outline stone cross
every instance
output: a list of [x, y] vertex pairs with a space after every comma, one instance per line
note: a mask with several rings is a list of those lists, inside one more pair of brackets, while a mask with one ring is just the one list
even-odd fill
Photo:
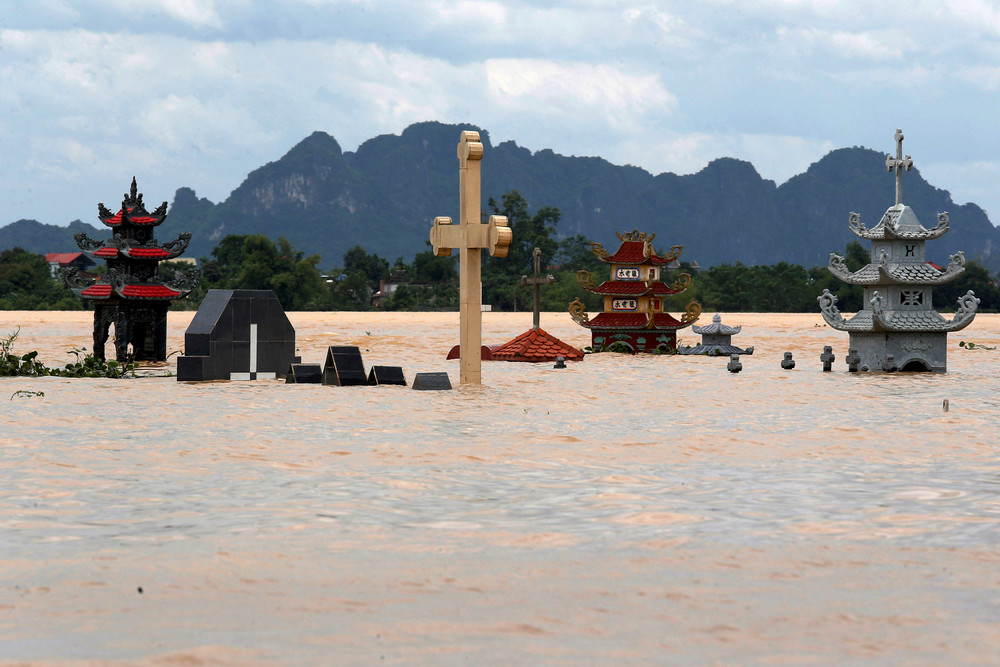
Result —
[[483, 155], [483, 146], [477, 131], [462, 131], [458, 146], [459, 174], [459, 225], [453, 225], [450, 217], [435, 217], [430, 233], [430, 241], [436, 256], [450, 256], [454, 248], [460, 249], [460, 383], [481, 385], [481, 369], [482, 309], [481, 250], [487, 248], [492, 256], [506, 257], [512, 234], [505, 216], [491, 215], [485, 225], [481, 219], [481, 162]]
[[836, 358], [832, 350], [832, 346], [824, 346], [822, 355], [821, 353], [820, 358], [823, 364], [823, 372], [829, 372], [832, 370], [832, 365]]
[[896, 184], [896, 205], [902, 204], [902, 172], [904, 168], [907, 171], [911, 170], [913, 163], [910, 155], [903, 157], [902, 148], [902, 143], [904, 136], [901, 129], [896, 129], [895, 138], [897, 146], [895, 159], [891, 154], [886, 156], [886, 163], [887, 171], [895, 172]]
[[553, 284], [555, 280], [551, 274], [541, 278], [541, 248], [535, 247], [533, 251], [533, 277], [522, 276], [521, 281], [522, 286], [533, 285], [533, 329], [538, 330], [540, 327], [540, 289], [542, 285], [549, 285]]

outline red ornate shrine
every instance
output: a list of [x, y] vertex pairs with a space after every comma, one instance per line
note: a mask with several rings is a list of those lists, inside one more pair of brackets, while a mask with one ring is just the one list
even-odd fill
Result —
[[664, 311], [664, 298], [684, 292], [691, 281], [690, 274], [683, 273], [669, 286], [662, 281], [666, 267], [680, 256], [683, 247], [676, 245], [664, 256], [658, 256], [651, 245], [655, 235], [635, 231], [617, 234], [622, 245], [610, 256], [600, 243], [592, 243], [591, 250], [602, 261], [611, 266], [611, 279], [596, 286], [589, 271], [578, 271], [578, 281], [586, 290], [604, 297], [604, 311], [591, 320], [579, 298], [569, 305], [569, 311], [576, 322], [592, 331], [592, 345], [595, 350], [604, 350], [619, 346], [630, 352], [670, 352], [677, 348], [677, 331], [694, 323], [701, 314], [701, 306], [692, 299], [679, 320]]
[[68, 283], [84, 288], [79, 295], [94, 304], [94, 356], [102, 360], [111, 323], [115, 326], [116, 357], [120, 362], [129, 359], [162, 361], [166, 359], [166, 315], [170, 302], [187, 295], [199, 283], [199, 271], [191, 268], [179, 279], [165, 281], [157, 272], [159, 261], [177, 258], [187, 247], [192, 235], [183, 233], [174, 241], [160, 245], [154, 237], [154, 229], [166, 219], [167, 201], [150, 213], [146, 210], [133, 177], [130, 193], [125, 195], [120, 212], [113, 214], [102, 203], [98, 204], [99, 220], [113, 230], [113, 236], [103, 241], [94, 240], [81, 233], [75, 235], [78, 246], [95, 257], [106, 260], [107, 270], [95, 280], [84, 280], [72, 269], [63, 272]]

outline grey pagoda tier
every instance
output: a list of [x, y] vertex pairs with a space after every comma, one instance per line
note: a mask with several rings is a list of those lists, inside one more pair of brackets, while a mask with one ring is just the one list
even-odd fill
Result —
[[948, 213], [939, 213], [936, 226], [930, 229], [924, 228], [911, 208], [902, 203], [902, 171], [911, 169], [913, 163], [909, 155], [902, 157], [903, 132], [896, 130], [897, 156], [887, 155], [886, 166], [896, 176], [896, 203], [886, 211], [879, 223], [869, 230], [862, 222], [858, 213], [850, 213], [850, 230], [860, 238], [871, 241], [870, 263], [856, 272], [850, 272], [841, 256], [831, 252], [828, 269], [842, 281], [864, 287], [864, 309], [849, 319], [843, 317], [836, 305], [838, 298], [826, 290], [817, 298], [824, 320], [834, 329], [850, 332], [849, 346], [854, 363], [852, 369], [874, 371], [885, 369], [887, 363], [902, 371], [924, 371], [945, 372], [947, 368], [947, 332], [964, 329], [974, 319], [979, 302], [971, 290], [959, 299], [954, 318], [947, 319], [934, 310], [932, 303], [933, 286], [950, 282], [964, 271], [965, 257], [962, 251], [950, 256], [949, 265], [942, 270], [925, 259], [925, 242], [939, 238], [948, 231]]
[[693, 325], [693, 332], [702, 335], [702, 342], [698, 346], [682, 348], [678, 350], [680, 354], [687, 355], [727, 356], [734, 355], [753, 354], [754, 347], [750, 347], [745, 349], [732, 345], [732, 336], [740, 333], [742, 326], [729, 326], [722, 323], [720, 314], [715, 314], [710, 325], [703, 326]]

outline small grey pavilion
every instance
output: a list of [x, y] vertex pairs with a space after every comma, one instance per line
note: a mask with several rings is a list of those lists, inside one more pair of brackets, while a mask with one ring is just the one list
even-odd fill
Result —
[[861, 222], [859, 214], [851, 212], [849, 222], [851, 231], [860, 238], [871, 241], [870, 263], [856, 272], [850, 272], [841, 256], [831, 252], [828, 269], [842, 281], [864, 287], [864, 308], [848, 320], [843, 317], [836, 305], [837, 297], [826, 290], [818, 298], [820, 310], [825, 320], [832, 328], [850, 333], [848, 362], [852, 370], [868, 371], [889, 370], [947, 372], [947, 332], [964, 329], [974, 318], [980, 301], [971, 290], [959, 299], [954, 317], [950, 321], [934, 310], [932, 303], [933, 286], [948, 283], [964, 272], [965, 257], [962, 251], [950, 256], [948, 267], [941, 269], [926, 261], [925, 242], [939, 238], [948, 231], [948, 213], [939, 213], [936, 226], [929, 229], [922, 226], [911, 208], [902, 203], [902, 171], [912, 169], [912, 158], [902, 154], [903, 132], [896, 130], [896, 156], [888, 155], [886, 161], [887, 170], [896, 174], [896, 202], [870, 230]]

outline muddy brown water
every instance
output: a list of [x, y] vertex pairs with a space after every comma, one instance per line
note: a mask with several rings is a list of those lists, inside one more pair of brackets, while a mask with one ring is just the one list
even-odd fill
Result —
[[[449, 371], [455, 391], [419, 392], [400, 387], [326, 387], [277, 381], [184, 383], [162, 375], [176, 368], [176, 358], [134, 380], [0, 378], [0, 662], [168, 665], [321, 664], [837, 664], [882, 665], [996, 664], [1000, 653], [1000, 350], [960, 349], [960, 340], [991, 346], [1000, 342], [1000, 315], [980, 315], [968, 330], [950, 336], [948, 374], [847, 374], [847, 336], [823, 326], [819, 315], [723, 314], [724, 323], [745, 327], [733, 343], [756, 346], [739, 375], [725, 372], [726, 359], [602, 354], [557, 371], [550, 364], [484, 363], [482, 387], [458, 387], [458, 362], [444, 359], [457, 337], [457, 313], [290, 313], [303, 361], [322, 362], [327, 345], [359, 345], [366, 364], [401, 365], [410, 380], [417, 371]], [[48, 366], [69, 362], [68, 349], [90, 345], [90, 313], [1, 312], [0, 334], [21, 327], [16, 351], [38, 350]], [[502, 343], [530, 327], [531, 314], [484, 314], [484, 343]], [[564, 314], [546, 313], [541, 326], [570, 344], [587, 345], [590, 336]], [[191, 313], [170, 313], [168, 350], [179, 351]], [[834, 373], [822, 373], [822, 346], [835, 348]], [[784, 351], [793, 351], [798, 367], [787, 372], [778, 365]], [[45, 396], [13, 396], [22, 389]]]

